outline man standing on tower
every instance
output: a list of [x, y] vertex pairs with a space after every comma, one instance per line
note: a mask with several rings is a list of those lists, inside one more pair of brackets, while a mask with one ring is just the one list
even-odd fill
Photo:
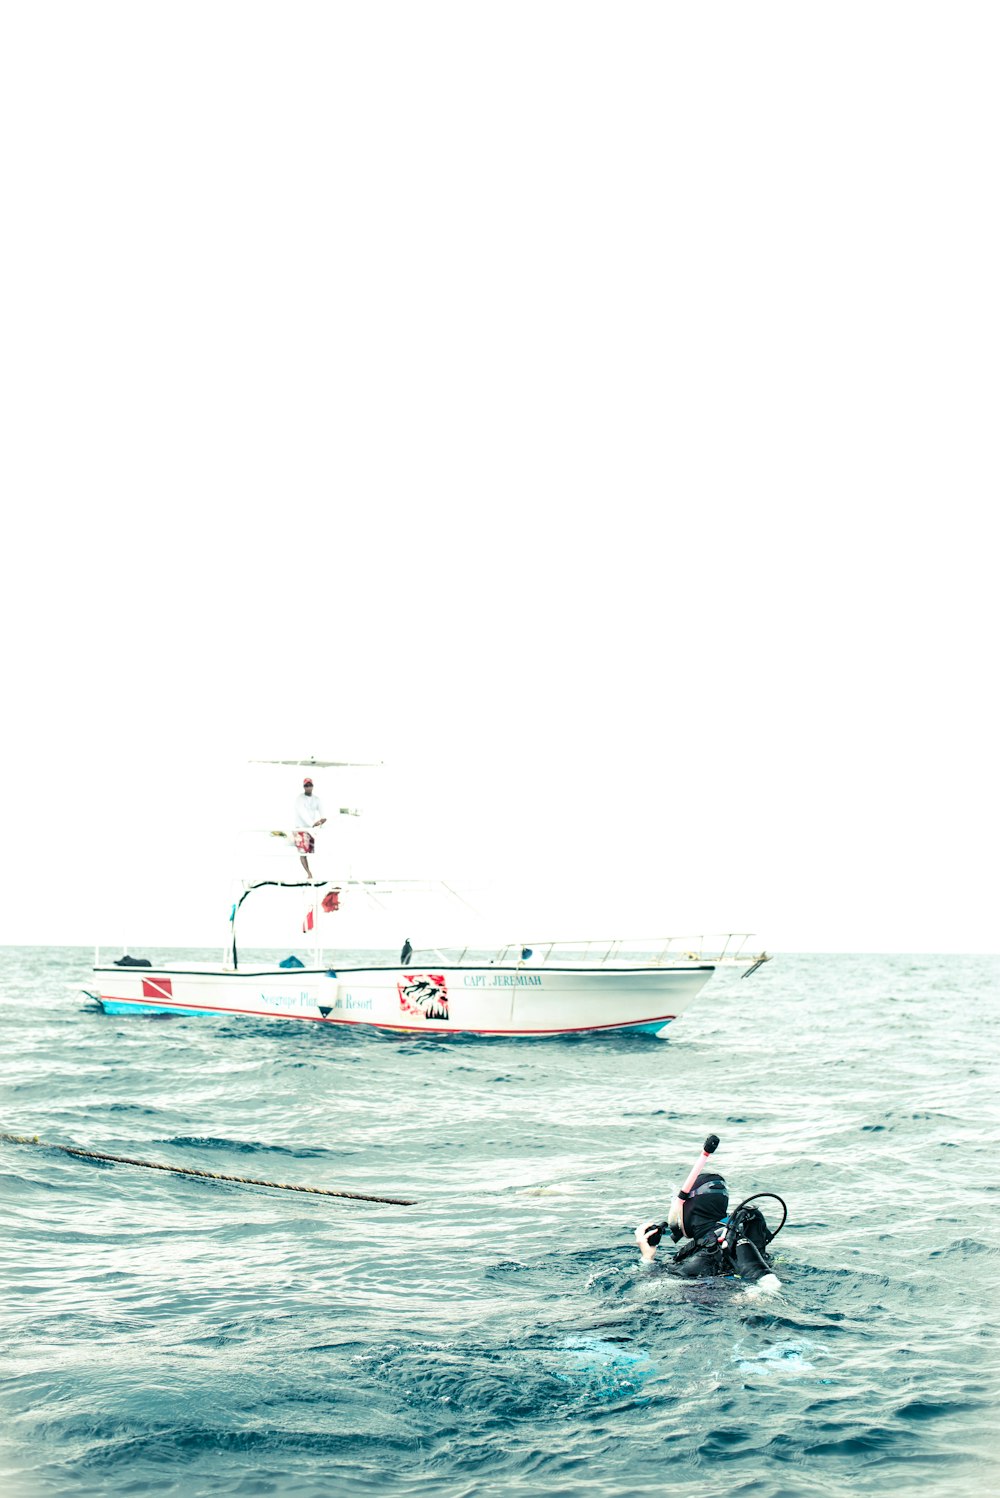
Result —
[[306, 855], [315, 852], [315, 841], [312, 829], [323, 826], [326, 820], [319, 799], [314, 795], [313, 780], [307, 776], [303, 782], [303, 790], [296, 800], [295, 806], [296, 828], [294, 835], [295, 845], [300, 854], [300, 861], [310, 882], [313, 878]]

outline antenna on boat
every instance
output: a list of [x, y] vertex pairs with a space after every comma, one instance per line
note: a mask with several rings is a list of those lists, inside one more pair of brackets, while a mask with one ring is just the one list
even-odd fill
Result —
[[384, 765], [384, 761], [371, 762], [331, 761], [319, 760], [314, 757], [291, 759], [270, 759], [252, 760], [248, 763], [313, 768], [378, 768]]

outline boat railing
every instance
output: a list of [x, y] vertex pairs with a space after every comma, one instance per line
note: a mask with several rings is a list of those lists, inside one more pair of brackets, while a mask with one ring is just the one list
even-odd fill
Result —
[[488, 952], [479, 947], [466, 946], [445, 951], [439, 948], [431, 949], [440, 960], [460, 966], [470, 963], [531, 968], [567, 965], [599, 968], [630, 967], [675, 967], [681, 965], [735, 965], [768, 960], [766, 953], [755, 953], [751, 947], [753, 933], [727, 933], [719, 935], [704, 934], [655, 938], [557, 939], [533, 940], [511, 943]]

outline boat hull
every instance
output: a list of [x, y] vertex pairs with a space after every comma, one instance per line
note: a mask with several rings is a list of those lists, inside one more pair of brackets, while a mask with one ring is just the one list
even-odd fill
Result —
[[207, 1014], [274, 1018], [342, 1026], [372, 1026], [380, 1030], [408, 1034], [538, 1037], [617, 1031], [660, 1033], [697, 995], [714, 972], [714, 964], [690, 964], [673, 967], [586, 968], [582, 967], [438, 967], [434, 971], [393, 968], [258, 970], [110, 967], [94, 969], [94, 987], [86, 991], [109, 1013]]

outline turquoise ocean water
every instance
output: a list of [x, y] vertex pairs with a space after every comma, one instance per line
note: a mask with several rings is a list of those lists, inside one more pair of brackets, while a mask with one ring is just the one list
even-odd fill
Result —
[[[0, 1487], [7, 1498], [41, 1495], [352, 1495], [704, 1494], [782, 1498], [810, 1495], [995, 1492], [1000, 1488], [1000, 1067], [1000, 960], [988, 957], [781, 955], [747, 981], [719, 975], [662, 1041], [641, 1036], [538, 1041], [399, 1039], [291, 1022], [103, 1015], [81, 998], [90, 954], [80, 949], [0, 949], [0, 1131], [222, 1173], [416, 1199], [410, 1208], [310, 1197], [89, 1161], [36, 1147], [2, 1144]], [[733, 1198], [773, 1189], [788, 1201], [789, 1223], [774, 1245], [782, 1295], [754, 1300], [732, 1284], [688, 1284], [640, 1266], [631, 1234], [636, 1222], [660, 1213], [709, 1131], [722, 1137], [717, 1159]]]

